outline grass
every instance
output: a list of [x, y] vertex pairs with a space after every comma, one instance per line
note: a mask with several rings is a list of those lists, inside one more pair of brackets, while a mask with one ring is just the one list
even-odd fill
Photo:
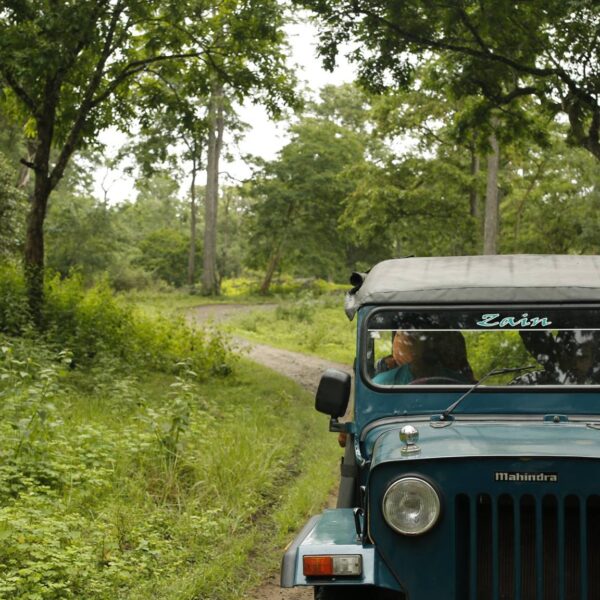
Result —
[[121, 301], [127, 305], [134, 306], [143, 312], [152, 316], [159, 314], [165, 316], [179, 315], [183, 310], [197, 306], [215, 304], [250, 304], [281, 303], [286, 301], [293, 302], [302, 295], [311, 294], [316, 296], [325, 295], [347, 289], [346, 285], [331, 283], [318, 279], [298, 280], [288, 276], [282, 276], [274, 281], [269, 295], [259, 295], [258, 291], [261, 279], [257, 275], [232, 279], [225, 279], [221, 284], [221, 295], [207, 297], [197, 293], [192, 293], [187, 289], [178, 289], [160, 290], [156, 289], [128, 291], [120, 294]]
[[356, 321], [349, 322], [343, 310], [343, 297], [338, 294], [314, 298], [309, 297], [291, 302], [281, 303], [274, 311], [254, 311], [229, 319], [227, 326], [231, 332], [251, 340], [290, 350], [321, 357], [339, 363], [352, 364], [355, 356], [356, 334]]
[[[120, 294], [119, 298], [124, 304], [135, 307], [143, 313], [150, 316], [176, 316], [186, 309], [202, 305], [219, 304], [232, 304], [240, 302], [240, 298], [224, 296], [214, 297], [208, 297], [197, 294], [192, 294], [182, 289], [174, 289], [169, 291], [132, 291]], [[249, 296], [243, 301], [256, 304], [268, 301], [263, 297], [255, 297]]]
[[0, 386], [0, 439], [2, 498], [0, 510], [0, 598], [29, 599], [87, 598], [232, 600], [242, 597], [279, 563], [283, 547], [308, 515], [318, 511], [336, 482], [339, 451], [323, 417], [314, 412], [311, 396], [286, 378], [241, 359], [230, 376], [198, 383], [191, 377], [147, 373], [99, 372], [70, 372], [52, 361], [40, 366], [46, 376], [20, 376], [16, 362], [0, 364], [1, 381], [13, 384]]
[[[171, 292], [130, 293], [122, 297], [126, 303], [134, 305], [146, 315], [180, 316], [188, 309], [207, 304], [244, 304], [250, 306], [249, 310], [229, 319], [226, 326], [221, 326], [232, 335], [238, 335], [253, 341], [326, 359], [345, 364], [352, 364], [355, 356], [356, 334], [356, 321], [349, 322], [343, 310], [343, 296], [339, 293], [328, 294], [314, 297], [308, 293], [299, 298], [286, 298], [256, 296], [207, 298], [180, 291]], [[252, 304], [276, 303], [277, 307], [272, 310], [251, 310]]]

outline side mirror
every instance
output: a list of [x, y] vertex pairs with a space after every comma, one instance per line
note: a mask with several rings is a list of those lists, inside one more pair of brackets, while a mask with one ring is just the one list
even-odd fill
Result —
[[316, 394], [315, 407], [317, 411], [321, 412], [330, 416], [335, 419], [342, 417], [345, 413], [349, 402], [351, 386], [351, 376], [344, 372], [333, 369], [328, 369], [322, 376]]

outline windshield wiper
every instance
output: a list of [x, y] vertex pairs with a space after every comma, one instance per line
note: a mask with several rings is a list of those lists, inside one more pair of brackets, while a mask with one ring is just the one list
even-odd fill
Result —
[[494, 369], [487, 373], [478, 381], [454, 402], [443, 411], [438, 417], [438, 421], [449, 421], [453, 420], [450, 416], [453, 411], [459, 406], [462, 401], [490, 377], [497, 375], [534, 369], [538, 368], [537, 365], [529, 365], [527, 366], [510, 368]]

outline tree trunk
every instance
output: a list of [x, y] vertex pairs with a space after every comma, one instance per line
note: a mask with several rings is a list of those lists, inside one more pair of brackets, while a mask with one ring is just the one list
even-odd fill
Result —
[[44, 298], [44, 223], [50, 194], [55, 186], [52, 183], [52, 177], [49, 172], [50, 155], [54, 126], [54, 109], [50, 106], [47, 117], [38, 119], [37, 126], [38, 130], [33, 164], [27, 164], [34, 170], [34, 187], [30, 202], [30, 207], [28, 216], [24, 252], [24, 268], [27, 285], [28, 301], [29, 307], [34, 323], [38, 328], [42, 327], [42, 313]]
[[24, 252], [24, 267], [27, 283], [29, 308], [35, 324], [39, 329], [42, 325], [42, 310], [44, 298], [44, 223], [51, 187], [49, 179], [44, 173], [36, 173], [34, 190], [30, 203], [30, 208], [27, 220], [26, 238]]
[[[31, 177], [32, 169], [25, 164], [21, 163], [16, 184], [17, 188], [22, 189], [26, 188], [29, 182]], [[26, 160], [27, 163], [31, 163], [34, 158], [36, 150], [35, 149], [35, 142], [29, 138], [26, 142], [27, 155]]]
[[480, 215], [479, 200], [479, 194], [476, 177], [480, 170], [480, 159], [474, 146], [470, 151], [471, 153], [471, 171], [472, 181], [470, 189], [470, 213], [473, 218], [478, 219]]
[[196, 227], [197, 223], [196, 190], [196, 183], [197, 165], [196, 158], [195, 155], [192, 159], [192, 178], [190, 190], [190, 239], [188, 259], [188, 284], [190, 289], [194, 290], [195, 280], [196, 262], [195, 258], [196, 252]]
[[219, 293], [219, 284], [216, 265], [217, 249], [217, 216], [218, 202], [219, 160], [223, 142], [224, 120], [224, 109], [223, 86], [222, 82], [214, 81], [211, 87], [211, 94], [209, 102], [209, 119], [207, 165], [207, 178], [205, 202], [205, 218], [203, 260], [202, 291], [203, 295], [215, 295]]
[[225, 193], [223, 200], [223, 210], [224, 216], [221, 229], [222, 233], [221, 258], [220, 262], [221, 270], [221, 274], [225, 274], [226, 277], [229, 272], [229, 259], [228, 255], [230, 226], [230, 203], [231, 193]]
[[265, 276], [259, 290], [259, 295], [267, 295], [271, 284], [273, 276], [278, 266], [281, 259], [281, 252], [282, 244], [280, 243], [270, 256], [266, 271]]
[[487, 159], [487, 183], [485, 207], [484, 232], [484, 240], [483, 255], [497, 254], [498, 250], [499, 216], [499, 196], [498, 179], [500, 152], [499, 145], [496, 135], [492, 133], [489, 140], [492, 150]]

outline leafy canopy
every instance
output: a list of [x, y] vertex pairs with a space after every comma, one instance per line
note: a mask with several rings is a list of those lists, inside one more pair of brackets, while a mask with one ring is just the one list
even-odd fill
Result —
[[411, 0], [400, 2], [393, 0], [294, 0], [296, 4], [313, 9], [318, 15], [321, 26], [320, 52], [327, 67], [332, 68], [341, 47], [350, 41], [350, 58], [358, 65], [361, 82], [370, 88], [380, 91], [388, 87], [406, 87], [412, 84], [415, 67], [435, 54], [447, 57], [454, 63], [455, 87], [467, 95], [480, 94], [493, 106], [507, 107], [518, 97], [532, 96], [551, 114], [562, 112], [569, 118], [569, 140], [585, 148], [600, 160], [600, 67], [596, 41], [600, 32], [600, 6], [593, 0], [533, 0], [526, 2], [499, 2], [495, 0], [464, 0], [453, 2], [437, 0]]

